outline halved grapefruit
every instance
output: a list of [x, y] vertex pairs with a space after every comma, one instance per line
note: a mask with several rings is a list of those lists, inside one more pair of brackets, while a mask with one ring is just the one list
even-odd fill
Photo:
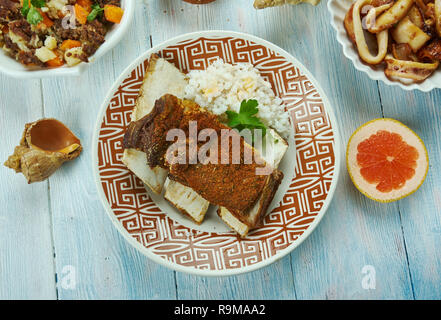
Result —
[[352, 181], [359, 191], [369, 198], [381, 202], [392, 202], [403, 198], [415, 192], [421, 185], [425, 179], [429, 166], [427, 151], [423, 142], [412, 130], [397, 120], [383, 118], [370, 121], [356, 130], [351, 137], [348, 143], [346, 157], [348, 171]]

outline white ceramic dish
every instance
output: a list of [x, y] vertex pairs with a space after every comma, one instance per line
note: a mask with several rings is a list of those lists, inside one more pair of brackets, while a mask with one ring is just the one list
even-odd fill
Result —
[[106, 40], [100, 47], [93, 56], [89, 58], [89, 63], [81, 63], [73, 67], [64, 66], [59, 68], [49, 69], [30, 69], [11, 58], [2, 50], [0, 50], [0, 72], [12, 77], [21, 79], [42, 78], [58, 76], [78, 76], [87, 69], [90, 64], [94, 62], [114, 47], [122, 38], [128, 29], [133, 18], [135, 6], [135, 0], [121, 0], [121, 6], [124, 10], [124, 14], [120, 24], [115, 24], [106, 36]]
[[379, 80], [388, 85], [398, 86], [405, 90], [414, 90], [416, 89], [424, 92], [428, 92], [436, 88], [441, 88], [441, 70], [439, 69], [430, 77], [421, 83], [411, 83], [407, 84], [402, 82], [389, 80], [385, 75], [383, 66], [375, 69], [362, 62], [355, 47], [350, 40], [344, 27], [344, 18], [347, 12], [354, 1], [355, 0], [328, 0], [328, 9], [331, 15], [331, 24], [337, 33], [337, 40], [342, 46], [344, 55], [352, 61], [357, 70], [364, 72], [373, 80]]
[[[110, 90], [99, 113], [93, 140], [93, 166], [99, 196], [111, 220], [127, 241], [151, 259], [156, 262], [179, 271], [208, 276], [222, 276], [243, 273], [263, 267], [287, 255], [310, 235], [325, 213], [334, 193], [340, 169], [340, 141], [337, 124], [331, 105], [317, 82], [304, 66], [284, 50], [262, 39], [242, 33], [227, 31], [204, 31], [179, 36], [154, 47], [135, 60], [121, 75]], [[123, 137], [142, 82], [147, 61], [153, 52], [159, 54], [184, 72], [204, 68], [214, 59], [220, 58], [232, 63], [251, 62], [272, 85], [273, 90], [283, 101], [291, 117], [294, 140], [290, 139], [291, 146], [280, 165], [285, 177], [271, 205], [271, 211], [260, 228], [251, 231], [246, 238], [241, 239], [222, 222], [214, 212], [208, 212], [206, 219], [201, 225], [197, 225], [180, 214], [163, 199], [148, 192], [140, 180], [133, 175], [121, 161]]]

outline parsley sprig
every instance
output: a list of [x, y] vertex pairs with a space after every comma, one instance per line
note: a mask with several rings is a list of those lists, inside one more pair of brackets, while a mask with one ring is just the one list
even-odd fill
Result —
[[33, 6], [37, 8], [41, 8], [45, 6], [46, 5], [46, 1], [44, 0], [31, 0], [32, 7]]
[[264, 137], [266, 133], [266, 127], [259, 118], [255, 116], [258, 112], [258, 104], [257, 100], [249, 99], [251, 100], [243, 100], [240, 107], [239, 113], [232, 111], [226, 111], [228, 118], [228, 126], [236, 129], [240, 132], [244, 129], [248, 129], [252, 130], [257, 129], [261, 129]]
[[94, 4], [93, 6], [92, 4], [92, 10], [88, 16], [87, 19], [88, 21], [92, 21], [96, 19], [97, 17], [98, 16], [103, 14], [104, 9], [99, 6], [98, 4]]
[[42, 15], [37, 8], [41, 8], [45, 6], [47, 1], [43, 0], [24, 0], [23, 5], [21, 9], [22, 14], [30, 24], [35, 25], [36, 25], [43, 21], [43, 17]]
[[22, 5], [21, 11], [22, 15], [26, 17], [30, 9], [29, 2], [30, 1], [24, 0], [23, 3], [23, 7]]

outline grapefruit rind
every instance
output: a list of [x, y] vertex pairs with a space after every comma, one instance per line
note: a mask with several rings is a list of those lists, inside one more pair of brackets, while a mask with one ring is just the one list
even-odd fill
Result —
[[[347, 146], [346, 155], [346, 162], [349, 175], [354, 185], [362, 194], [371, 199], [379, 202], [386, 203], [396, 201], [406, 197], [418, 190], [426, 178], [429, 166], [429, 160], [427, 150], [423, 142], [415, 132], [397, 120], [388, 118], [381, 118], [369, 121], [357, 129], [350, 138]], [[415, 170], [415, 175], [409, 180], [405, 184], [401, 189], [392, 191], [387, 193], [382, 193], [376, 189], [376, 185], [366, 182], [360, 173], [360, 167], [357, 162], [356, 158], [357, 154], [357, 147], [360, 142], [368, 138], [379, 130], [386, 130], [400, 134], [405, 142], [414, 147], [418, 150], [419, 156]]]

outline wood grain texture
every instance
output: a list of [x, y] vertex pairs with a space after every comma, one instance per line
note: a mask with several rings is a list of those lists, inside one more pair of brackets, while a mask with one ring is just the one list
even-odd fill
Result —
[[[52, 299], [56, 297], [53, 257], [54, 253], [51, 236], [51, 220], [48, 197], [48, 186], [47, 181], [39, 184], [28, 185], [24, 177], [1, 165], [0, 170], [1, 181], [0, 189], [0, 299]], [[41, 91], [41, 84], [39, 80], [26, 81], [12, 80], [0, 74], [0, 109], [2, 113], [0, 121], [2, 148], [0, 148], [0, 163], [2, 164], [14, 150], [15, 146], [19, 144], [24, 128], [25, 123], [30, 122], [42, 117], [43, 113]]]
[[[4, 203], [0, 215], [0, 298], [119, 299], [387, 299], [441, 299], [441, 178], [440, 89], [430, 93], [408, 92], [373, 81], [355, 69], [350, 61], [344, 57], [330, 25], [325, 1], [315, 8], [307, 4], [255, 11], [250, 0], [219, 0], [207, 5], [193, 5], [176, 0], [138, 0], [134, 22], [127, 35], [118, 47], [95, 63], [80, 78], [64, 78], [29, 81], [19, 81], [0, 76], [0, 106], [5, 117], [0, 117], [4, 147], [0, 148], [0, 158], [5, 160], [19, 140], [24, 123], [43, 116], [58, 118], [69, 126], [82, 140], [84, 152], [77, 160], [64, 166], [46, 182], [29, 186], [10, 170], [2, 167], [0, 177], [9, 183], [0, 185], [0, 203]], [[112, 225], [100, 203], [92, 175], [91, 158], [92, 135], [98, 111], [109, 88], [130, 62], [153, 45], [183, 33], [209, 29], [220, 29], [246, 32], [270, 41], [291, 53], [310, 70], [321, 85], [333, 106], [341, 132], [341, 158], [350, 134], [365, 121], [384, 116], [398, 119], [416, 131], [426, 143], [431, 163], [427, 180], [417, 193], [396, 203], [379, 205], [363, 196], [353, 187], [342, 160], [340, 181], [333, 201], [323, 220], [311, 236], [290, 255], [267, 267], [251, 273], [232, 277], [214, 278], [199, 277], [171, 271], [152, 262], [129, 245]], [[376, 272], [376, 289], [368, 290], [362, 288], [362, 267], [372, 265]], [[73, 269], [76, 281], [73, 289], [66, 280]]]
[[390, 88], [382, 84], [379, 86], [382, 101], [384, 116], [399, 120], [415, 131], [425, 143], [429, 156], [429, 170], [426, 180], [420, 189], [413, 195], [398, 202], [398, 206], [404, 235], [406, 243], [406, 250], [415, 299], [441, 299], [441, 252], [440, 248], [441, 240], [441, 132], [441, 90], [435, 90], [429, 93], [415, 92], [404, 92], [395, 88]]

